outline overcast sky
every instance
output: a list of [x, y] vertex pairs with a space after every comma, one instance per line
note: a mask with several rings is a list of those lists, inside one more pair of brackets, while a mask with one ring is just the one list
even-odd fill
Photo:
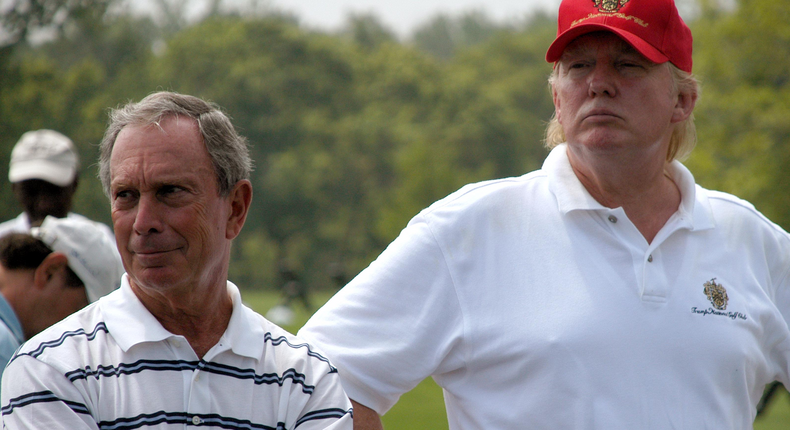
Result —
[[[556, 14], [560, 0], [222, 0], [225, 6], [256, 4], [260, 7], [288, 12], [298, 17], [301, 23], [308, 27], [324, 30], [336, 30], [344, 24], [349, 14], [354, 13], [361, 14], [370, 13], [378, 17], [382, 23], [402, 37], [411, 35], [414, 28], [427, 22], [440, 13], [455, 16], [471, 11], [482, 11], [493, 21], [507, 23], [518, 23], [539, 8]], [[187, 14], [202, 15], [208, 0], [169, 0], [174, 3], [185, 1], [187, 5]], [[159, 0], [126, 0], [126, 4], [138, 11], [150, 11], [157, 9], [153, 6]]]
[[[348, 15], [352, 13], [364, 14], [371, 13], [379, 18], [382, 23], [402, 37], [411, 35], [415, 27], [424, 24], [439, 14], [457, 16], [470, 11], [481, 11], [494, 21], [502, 23], [520, 23], [527, 16], [537, 10], [547, 11], [552, 14], [556, 14], [561, 0], [222, 0], [223, 5], [256, 5], [265, 9], [269, 8], [289, 12], [298, 17], [302, 25], [323, 30], [336, 30], [344, 24]], [[185, 2], [188, 10], [200, 15], [210, 0], [164, 0], [174, 3]], [[124, 0], [135, 10], [141, 11], [157, 9], [151, 6], [161, 0]], [[696, 0], [676, 0], [681, 15], [687, 18], [689, 14], [695, 12]], [[723, 4], [735, 4], [735, 0], [718, 0]], [[1, 5], [12, 0], [0, 0]]]
[[304, 24], [324, 29], [335, 29], [341, 26], [349, 13], [373, 13], [387, 26], [402, 36], [410, 34], [415, 27], [424, 23], [440, 13], [455, 15], [474, 10], [484, 11], [491, 19], [500, 22], [519, 22], [538, 7], [552, 12], [558, 10], [559, 0], [269, 0], [269, 4], [278, 9], [293, 12]]

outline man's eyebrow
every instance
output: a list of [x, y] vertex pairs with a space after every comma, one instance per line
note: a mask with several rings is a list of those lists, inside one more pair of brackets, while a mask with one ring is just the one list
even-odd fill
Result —
[[[572, 56], [576, 56], [585, 54], [593, 49], [588, 45], [575, 43], [571, 42], [565, 49], [560, 59], [562, 59], [565, 55]], [[617, 47], [615, 48], [615, 52], [619, 51], [620, 54], [636, 54], [641, 55], [641, 53], [631, 45], [620, 38], [617, 42]]]
[[560, 59], [561, 60], [567, 56], [575, 56], [579, 55], [585, 51], [589, 50], [589, 49], [579, 45], [573, 45], [575, 46], [566, 47], [561, 56]]

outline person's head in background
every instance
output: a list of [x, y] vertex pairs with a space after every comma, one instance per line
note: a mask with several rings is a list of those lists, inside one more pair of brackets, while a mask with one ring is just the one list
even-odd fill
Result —
[[115, 244], [92, 222], [51, 216], [44, 219], [40, 227], [31, 228], [30, 233], [10, 233], [0, 238], [0, 292], [14, 311], [22, 327], [25, 338], [28, 339], [51, 325], [119, 287], [124, 270]]
[[26, 132], [22, 136], [12, 151], [9, 169], [9, 178], [15, 196], [27, 215], [31, 226], [39, 224], [49, 215], [59, 218], [66, 217], [71, 208], [78, 181], [79, 158], [73, 142], [62, 134], [52, 130], [44, 129]]

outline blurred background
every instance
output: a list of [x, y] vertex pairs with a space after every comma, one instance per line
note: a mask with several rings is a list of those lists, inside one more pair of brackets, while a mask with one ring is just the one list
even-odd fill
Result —
[[[96, 178], [97, 147], [107, 122], [107, 110], [160, 89], [197, 95], [222, 105], [251, 145], [255, 162], [253, 206], [245, 228], [234, 244], [230, 278], [256, 299], [261, 313], [277, 303], [281, 288], [294, 278], [313, 295], [313, 309], [373, 260], [419, 210], [468, 182], [522, 174], [539, 167], [547, 153], [542, 144], [544, 127], [554, 109], [546, 81], [552, 67], [543, 58], [554, 35], [557, 0], [444, 1], [300, 0], [0, 0], [0, 215], [2, 221], [20, 214], [6, 178], [11, 149], [24, 131], [41, 128], [57, 129], [74, 140], [82, 156], [81, 180], [74, 211], [110, 224], [108, 203]], [[694, 35], [694, 69], [704, 88], [696, 110], [699, 144], [687, 164], [701, 185], [730, 192], [746, 199], [787, 230], [790, 224], [790, 4], [786, 0], [676, 0]]]
[[[282, 271], [291, 271], [311, 290], [335, 289], [373, 260], [419, 210], [468, 182], [522, 174], [539, 167], [547, 153], [542, 145], [543, 129], [553, 110], [546, 79], [552, 68], [543, 57], [555, 32], [556, 1], [503, 0], [472, 9], [473, 3], [421, 0], [418, 13], [402, 18], [402, 10], [413, 5], [379, 6], [371, 0], [322, 1], [190, 0], [0, 0], [0, 202], [0, 221], [20, 213], [6, 179], [11, 147], [27, 129], [52, 128], [70, 136], [80, 149], [83, 167], [74, 211], [109, 223], [108, 204], [96, 179], [97, 147], [106, 125], [108, 108], [140, 99], [155, 90], [171, 90], [203, 97], [221, 105], [249, 140], [255, 164], [253, 210], [234, 248], [231, 278], [244, 288], [277, 289], [285, 283]], [[790, 2], [770, 0], [677, 0], [695, 35], [695, 70], [704, 87], [696, 113], [700, 143], [687, 164], [702, 185], [738, 194], [786, 229], [790, 226], [790, 59]]]

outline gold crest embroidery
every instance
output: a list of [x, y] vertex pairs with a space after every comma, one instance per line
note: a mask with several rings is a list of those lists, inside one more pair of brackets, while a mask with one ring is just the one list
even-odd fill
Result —
[[714, 278], [709, 281], [704, 283], [704, 292], [707, 297], [715, 308], [719, 310], [725, 310], [727, 306], [728, 300], [728, 296], [726, 290], [722, 285], [715, 282], [716, 278]]
[[630, 0], [592, 0], [595, 6], [599, 12], [610, 13], [618, 12], [621, 7], [625, 6]]

